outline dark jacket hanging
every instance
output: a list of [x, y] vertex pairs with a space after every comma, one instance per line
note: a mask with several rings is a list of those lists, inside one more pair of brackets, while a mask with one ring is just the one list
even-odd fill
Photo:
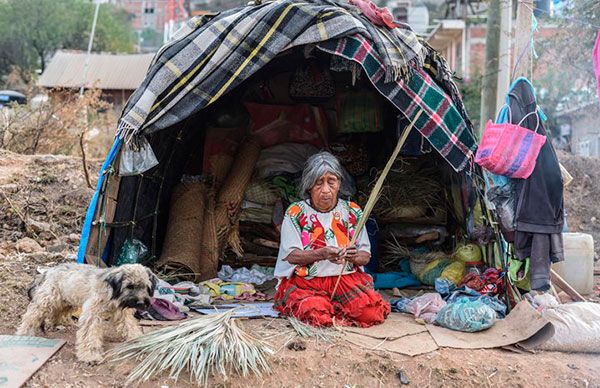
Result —
[[[516, 216], [516, 231], [552, 234], [561, 233], [564, 223], [563, 206], [563, 184], [558, 160], [549, 137], [543, 146], [537, 159], [535, 168], [529, 179], [515, 179], [518, 201]], [[519, 123], [528, 113], [536, 111], [537, 107], [535, 96], [530, 84], [524, 80], [519, 80], [509, 94], [511, 118], [512, 123]], [[535, 131], [539, 123], [538, 133], [547, 135], [543, 124], [538, 115], [531, 115], [522, 122], [521, 126]]]
[[[533, 290], [547, 290], [550, 285], [550, 263], [564, 260], [562, 237], [562, 230], [564, 222], [563, 195], [563, 184], [558, 160], [549, 137], [537, 157], [535, 169], [528, 179], [516, 179], [515, 184], [517, 199], [515, 243], [517, 257], [522, 260], [530, 257], [531, 263], [531, 285]], [[518, 80], [509, 94], [510, 122], [517, 124], [529, 113], [538, 111], [534, 92], [530, 83], [524, 80]], [[523, 120], [522, 126], [548, 136], [538, 114], [531, 114]]]

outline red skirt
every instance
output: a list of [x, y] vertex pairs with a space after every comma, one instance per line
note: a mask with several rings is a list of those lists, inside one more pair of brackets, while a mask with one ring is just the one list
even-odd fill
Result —
[[337, 325], [368, 327], [383, 323], [391, 309], [389, 304], [374, 290], [372, 278], [367, 274], [359, 271], [342, 276], [335, 296], [331, 300], [331, 294], [337, 280], [337, 276], [323, 277], [316, 277], [311, 279], [295, 276], [289, 279], [285, 278], [281, 281], [275, 296], [274, 308], [285, 316], [292, 316], [306, 323], [316, 326], [331, 326], [334, 320]]

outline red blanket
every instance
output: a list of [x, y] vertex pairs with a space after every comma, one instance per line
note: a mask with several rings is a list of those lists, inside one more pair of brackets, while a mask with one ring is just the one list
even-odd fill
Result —
[[337, 276], [323, 277], [318, 277], [310, 279], [294, 276], [289, 279], [283, 279], [275, 296], [275, 309], [284, 315], [294, 317], [313, 326], [331, 326], [335, 318], [336, 325], [368, 327], [383, 323], [391, 309], [389, 303], [383, 300], [380, 294], [374, 291], [372, 277], [362, 272], [356, 272], [349, 274], [343, 275], [333, 300], [331, 300], [331, 293], [337, 280]]

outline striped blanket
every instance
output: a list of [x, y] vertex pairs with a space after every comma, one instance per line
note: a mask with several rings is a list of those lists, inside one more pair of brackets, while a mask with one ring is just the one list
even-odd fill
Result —
[[118, 134], [128, 146], [135, 148], [142, 135], [149, 134], [176, 124], [212, 103], [247, 79], [280, 53], [293, 47], [315, 44], [322, 50], [359, 63], [365, 70], [374, 86], [406, 116], [411, 119], [420, 108], [425, 109], [415, 126], [456, 170], [462, 169], [472, 157], [475, 142], [463, 119], [447, 96], [422, 69], [428, 51], [408, 28], [396, 28], [391, 30], [373, 25], [353, 7], [322, 0], [279, 0], [261, 5], [239, 8], [216, 15], [193, 18], [176, 35], [174, 39], [157, 53], [143, 83], [130, 98], [119, 121]]
[[422, 109], [423, 113], [415, 123], [415, 127], [449, 163], [457, 171], [463, 170], [472, 158], [477, 145], [472, 130], [453, 103], [451, 97], [438, 86], [424, 69], [420, 68], [412, 69], [411, 76], [408, 81], [401, 79], [391, 82], [385, 82], [385, 66], [369, 41], [360, 34], [320, 43], [316, 47], [330, 54], [340, 56], [358, 63], [362, 66], [370, 80], [377, 90], [393, 104], [410, 120]]
[[253, 74], [280, 53], [293, 47], [316, 43], [353, 34], [359, 34], [370, 37], [385, 65], [387, 79], [391, 81], [407, 74], [410, 66], [422, 67], [424, 58], [424, 48], [411, 30], [400, 28], [389, 30], [375, 26], [350, 6], [344, 6], [325, 0], [281, 0], [257, 6], [249, 6], [228, 11], [215, 16], [192, 18], [172, 41], [157, 53], [143, 83], [130, 98], [119, 122], [118, 133], [130, 146], [142, 132], [148, 134], [175, 124], [212, 103]]

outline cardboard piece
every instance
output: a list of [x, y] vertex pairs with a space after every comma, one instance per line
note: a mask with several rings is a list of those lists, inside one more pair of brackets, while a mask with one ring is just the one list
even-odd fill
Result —
[[49, 339], [39, 337], [0, 335], [0, 387], [20, 387], [53, 355], [65, 344], [65, 340]]
[[391, 313], [383, 324], [373, 326], [368, 328], [352, 327], [340, 327], [344, 331], [359, 334], [370, 337], [380, 339], [396, 340], [405, 336], [426, 332], [427, 328], [423, 325], [417, 323], [412, 315], [397, 313]]
[[499, 320], [490, 328], [484, 331], [473, 333], [469, 333], [450, 330], [442, 327], [431, 325], [426, 325], [426, 327], [438, 346], [445, 347], [467, 349], [492, 348], [502, 347], [519, 343], [526, 340], [535, 339], [535, 343], [546, 340], [554, 334], [554, 328], [550, 322], [544, 318], [526, 301], [520, 301], [505, 319]]
[[351, 343], [369, 350], [382, 350], [410, 356], [414, 356], [431, 352], [439, 348], [429, 333], [425, 332], [404, 336], [395, 340], [379, 339], [355, 333], [347, 332], [344, 338]]

